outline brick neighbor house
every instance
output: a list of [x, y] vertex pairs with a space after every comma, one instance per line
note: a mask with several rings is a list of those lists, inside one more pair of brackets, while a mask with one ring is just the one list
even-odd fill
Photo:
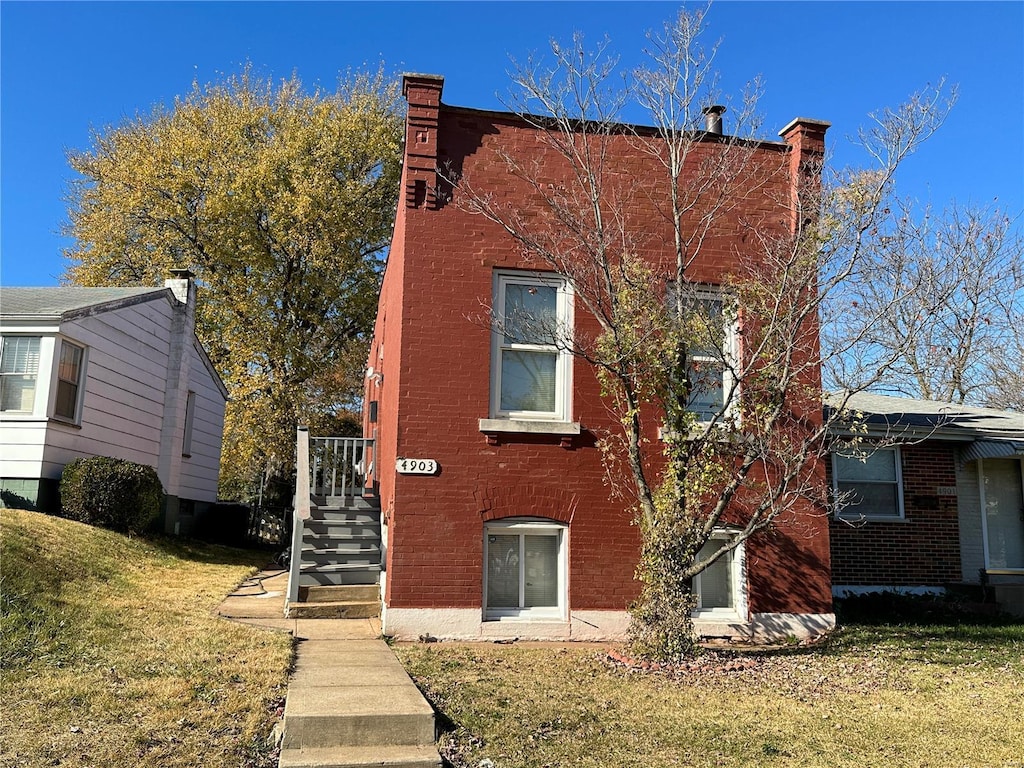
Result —
[[[528, 215], [536, 202], [524, 180], [508, 174], [506, 156], [526, 158], [557, 178], [559, 163], [539, 136], [539, 129], [515, 114], [453, 107], [441, 103], [443, 77], [409, 74], [403, 79], [408, 111], [402, 190], [369, 358], [365, 394], [365, 436], [374, 440], [372, 465], [358, 448], [381, 508], [382, 536], [381, 588], [384, 632], [397, 637], [621, 639], [628, 625], [627, 607], [640, 590], [634, 575], [640, 540], [630, 509], [610, 493], [597, 444], [598, 435], [616, 425], [602, 401], [595, 373], [581, 360], [553, 349], [520, 349], [490, 327], [488, 314], [533, 301], [574, 328], [595, 331], [596, 322], [574, 301], [569, 281], [530, 262], [502, 228], [460, 205], [460, 187], [446, 187], [441, 169], [449, 168]], [[772, 637], [813, 635], [833, 626], [827, 513], [810, 502], [766, 534], [756, 536], [698, 576], [694, 585], [701, 602], [695, 622], [703, 635]], [[713, 295], [744, 246], [739, 217], [753, 215], [782, 228], [794, 226], [790, 203], [809, 174], [818, 177], [827, 124], [798, 118], [781, 131], [783, 141], [753, 143], [753, 154], [779, 171], [753, 184], [714, 225], [690, 274]], [[656, 201], [639, 195], [633, 224], [643, 235], [653, 265], [674, 263], [670, 225]], [[663, 171], [623, 133], [612, 145], [615, 161], [634, 186]], [[710, 125], [696, 151], [718, 152], [720, 137]], [[294, 568], [310, 584], [339, 582], [316, 579], [313, 566]], [[524, 361], [532, 351], [544, 359], [531, 369]], [[313, 535], [304, 547], [327, 553]], [[350, 515], [348, 533], [362, 523]]]
[[864, 414], [869, 437], [884, 441], [867, 459], [835, 453], [829, 471], [830, 482], [836, 490], [853, 493], [852, 503], [840, 509], [832, 518], [830, 535], [833, 590], [837, 596], [877, 591], [938, 592], [970, 585], [985, 585], [1003, 609], [1024, 615], [1024, 414], [944, 403], [863, 393], [852, 396], [849, 407]]

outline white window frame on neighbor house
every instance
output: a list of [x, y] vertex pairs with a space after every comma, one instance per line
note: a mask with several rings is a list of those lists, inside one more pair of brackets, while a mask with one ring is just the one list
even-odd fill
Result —
[[[832, 488], [837, 500], [850, 489], [840, 487], [844, 483], [848, 486], [869, 485], [895, 487], [895, 509], [890, 512], [866, 511], [854, 503], [843, 503], [837, 506], [836, 516], [843, 519], [890, 521], [905, 520], [903, 479], [902, 478], [902, 459], [899, 447], [873, 447], [869, 446], [861, 450], [852, 451], [852, 455], [845, 455], [840, 451], [832, 452]], [[876, 457], [883, 455], [892, 455], [894, 479], [851, 479], [842, 477], [842, 467], [849, 463], [856, 462], [865, 465]]]
[[[50, 400], [52, 404], [52, 417], [57, 420], [75, 424], [80, 422], [82, 404], [84, 393], [83, 382], [87, 359], [87, 347], [59, 337], [54, 350], [53, 382]], [[73, 378], [69, 378], [64, 366], [65, 351], [78, 352], [77, 369], [73, 373]], [[62, 412], [58, 410], [61, 400], [61, 391], [73, 390], [70, 413]]]
[[[508, 620], [532, 620], [565, 621], [567, 614], [567, 528], [565, 524], [550, 520], [530, 518], [512, 518], [484, 523], [483, 536], [483, 617], [485, 621]], [[525, 553], [525, 539], [529, 537], [553, 537], [556, 541], [556, 605], [525, 607], [525, 601], [528, 574]], [[493, 607], [488, 604], [490, 571], [492, 566], [490, 540], [491, 536], [519, 536], [518, 559], [514, 564], [518, 571], [518, 607]]]
[[187, 394], [184, 423], [182, 450], [182, 456], [187, 458], [191, 457], [191, 453], [196, 400], [196, 392], [190, 390]]
[[0, 411], [6, 416], [30, 416], [38, 412], [38, 405], [40, 394], [40, 376], [41, 362], [44, 350], [43, 338], [38, 335], [4, 334], [0, 340], [0, 377], [3, 381], [2, 388], [5, 396], [9, 395], [11, 383], [17, 379], [22, 382], [20, 406], [25, 404], [24, 392], [28, 381], [32, 381], [31, 407], [27, 409], [23, 407], [7, 408], [0, 398]]
[[[4, 376], [34, 376], [32, 403], [31, 409], [12, 409], [0, 411], [6, 421], [50, 421], [77, 426], [80, 422], [85, 391], [85, 372], [87, 368], [89, 348], [55, 333], [21, 333], [4, 333], [0, 339], [0, 357], [7, 354], [9, 340], [34, 340], [36, 344], [34, 373], [22, 373], [12, 372], [0, 374]], [[79, 354], [77, 378], [72, 380], [62, 376], [61, 359], [65, 349], [77, 350]], [[59, 413], [57, 408], [58, 392], [62, 390], [67, 391], [67, 387], [74, 387], [74, 412], [69, 416], [65, 413]], [[8, 366], [6, 362], [0, 361], [0, 366]]]
[[[705, 606], [702, 589], [707, 569], [694, 576], [692, 583], [693, 594], [697, 599], [697, 605], [692, 614], [694, 618], [744, 621], [746, 616], [745, 561], [745, 543], [741, 542], [731, 550], [722, 555], [708, 568], [726, 568], [729, 580], [730, 602], [729, 606]], [[716, 530], [701, 550], [711, 554], [735, 536], [734, 532], [726, 530]]]
[[[572, 368], [572, 355], [569, 349], [573, 325], [573, 301], [571, 288], [566, 279], [558, 275], [532, 272], [496, 271], [494, 277], [493, 316], [495, 320], [491, 336], [491, 388], [490, 411], [491, 420], [552, 422], [566, 424], [571, 418]], [[502, 407], [502, 372], [505, 355], [532, 354], [554, 355], [552, 409], [534, 410]], [[555, 290], [556, 328], [550, 329], [559, 336], [550, 343], [509, 340], [506, 331], [511, 323], [507, 323], [507, 293], [510, 286], [536, 287]]]

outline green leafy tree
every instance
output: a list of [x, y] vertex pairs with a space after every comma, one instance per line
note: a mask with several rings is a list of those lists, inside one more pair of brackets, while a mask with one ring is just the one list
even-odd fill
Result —
[[201, 285], [196, 328], [229, 390], [221, 472], [221, 496], [252, 499], [263, 480], [286, 469], [293, 459], [294, 423], [309, 423], [314, 429], [336, 422], [356, 401], [385, 247], [389, 240], [399, 186], [403, 129], [396, 88], [382, 73], [349, 75], [333, 93], [305, 90], [296, 76], [277, 84], [256, 77], [248, 68], [240, 74], [193, 90], [173, 105], [94, 133], [90, 150], [70, 153], [69, 164], [79, 175], [71, 186], [69, 235], [75, 239], [64, 280], [77, 285], [160, 285], [171, 267], [188, 267]]

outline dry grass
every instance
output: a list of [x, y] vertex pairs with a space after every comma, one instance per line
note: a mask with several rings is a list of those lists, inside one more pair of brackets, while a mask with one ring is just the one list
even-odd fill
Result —
[[1, 764], [5, 766], [259, 766], [271, 764], [267, 742], [275, 702], [284, 695], [291, 652], [290, 637], [218, 619], [211, 613], [225, 594], [266, 560], [266, 554], [162, 540], [135, 539], [36, 513], [1, 510], [2, 556], [2, 650], [4, 707], [0, 708]]
[[474, 766], [489, 758], [496, 768], [528, 766], [828, 766], [1024, 768], [1024, 733], [1020, 727], [1024, 686], [1024, 625], [996, 627], [858, 627], [843, 631], [823, 648], [744, 657], [752, 667], [739, 672], [721, 672], [722, 659], [698, 671], [677, 674], [638, 672], [610, 663], [605, 654], [592, 648], [437, 645], [403, 645], [395, 650], [435, 706], [453, 722], [440, 745], [454, 766]]

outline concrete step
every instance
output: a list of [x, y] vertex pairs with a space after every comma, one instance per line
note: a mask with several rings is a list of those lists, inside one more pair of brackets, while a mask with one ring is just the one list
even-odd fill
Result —
[[290, 686], [286, 703], [282, 749], [335, 747], [339, 745], [371, 747], [433, 745], [435, 737], [434, 712], [412, 683], [405, 685], [387, 686], [377, 689], [360, 686], [335, 687], [329, 686]]
[[323, 601], [310, 603], [292, 603], [288, 604], [287, 618], [292, 619], [362, 619], [379, 617], [381, 612], [381, 604], [377, 601], [340, 601], [330, 602]]
[[379, 584], [381, 565], [354, 565], [353, 566], [322, 569], [315, 566], [305, 566], [301, 567], [299, 587], [325, 586], [358, 585], [375, 585]]
[[281, 750], [278, 768], [439, 768], [441, 761], [435, 746], [405, 746], [343, 747]]
[[307, 587], [299, 589], [299, 601], [303, 603], [349, 601], [361, 601], [366, 602], [379, 601], [380, 597], [379, 585], [347, 585], [345, 586]]

